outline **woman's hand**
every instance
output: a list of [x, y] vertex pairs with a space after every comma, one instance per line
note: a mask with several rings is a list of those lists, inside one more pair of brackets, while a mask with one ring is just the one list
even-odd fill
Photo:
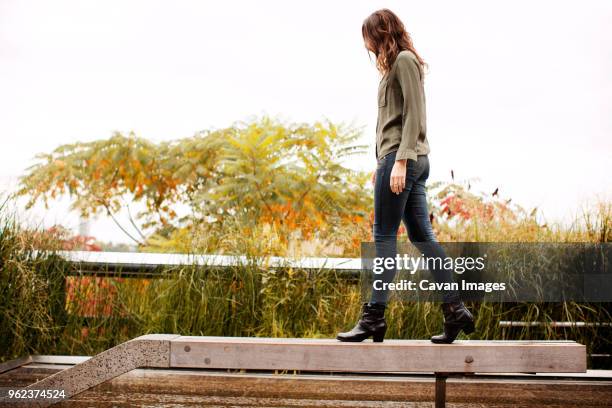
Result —
[[375, 186], [376, 172], [376, 171], [375, 169], [372, 173], [371, 180], [372, 185]]
[[393, 193], [400, 194], [404, 190], [405, 186], [407, 159], [395, 161], [392, 170], [390, 178], [390, 186]]

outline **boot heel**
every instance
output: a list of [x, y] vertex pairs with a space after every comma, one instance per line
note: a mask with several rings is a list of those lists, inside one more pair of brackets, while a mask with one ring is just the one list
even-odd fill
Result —
[[469, 322], [463, 329], [464, 333], [467, 335], [468, 335], [474, 332], [475, 328], [474, 322]]
[[386, 332], [386, 329], [374, 334], [373, 337], [373, 342], [383, 342], [384, 337]]

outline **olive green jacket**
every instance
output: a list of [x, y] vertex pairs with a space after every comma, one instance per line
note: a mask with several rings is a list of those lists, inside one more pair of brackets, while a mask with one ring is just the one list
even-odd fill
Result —
[[415, 55], [410, 51], [404, 50], [399, 53], [390, 70], [380, 81], [378, 92], [378, 114], [376, 132], [376, 158], [380, 159], [390, 152], [397, 151], [396, 160], [408, 159], [417, 161], [417, 155], [427, 154], [430, 150], [428, 141], [426, 137], [426, 118], [425, 99], [423, 81], [423, 71]]

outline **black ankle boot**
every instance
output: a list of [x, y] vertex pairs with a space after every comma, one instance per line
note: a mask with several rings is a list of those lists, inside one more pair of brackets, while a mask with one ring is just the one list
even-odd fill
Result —
[[374, 342], [382, 342], [387, 328], [385, 317], [385, 305], [364, 303], [362, 309], [362, 315], [360, 319], [352, 330], [348, 332], [338, 333], [337, 339], [344, 342], [360, 342], [372, 336]]
[[444, 316], [444, 333], [436, 336], [431, 336], [431, 341], [435, 343], [452, 343], [462, 330], [466, 334], [471, 334], [474, 330], [474, 319], [472, 315], [462, 302], [452, 302], [450, 303], [443, 303], [442, 308]]

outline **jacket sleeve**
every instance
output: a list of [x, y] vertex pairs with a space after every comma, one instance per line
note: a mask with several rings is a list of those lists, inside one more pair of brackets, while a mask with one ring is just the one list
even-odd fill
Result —
[[396, 70], [396, 74], [401, 90], [403, 97], [402, 126], [401, 140], [396, 156], [396, 160], [408, 159], [416, 161], [417, 157], [416, 147], [419, 134], [420, 134], [420, 118], [423, 107], [420, 92], [420, 86], [421, 77], [418, 62], [409, 56], [405, 55], [398, 55]]

